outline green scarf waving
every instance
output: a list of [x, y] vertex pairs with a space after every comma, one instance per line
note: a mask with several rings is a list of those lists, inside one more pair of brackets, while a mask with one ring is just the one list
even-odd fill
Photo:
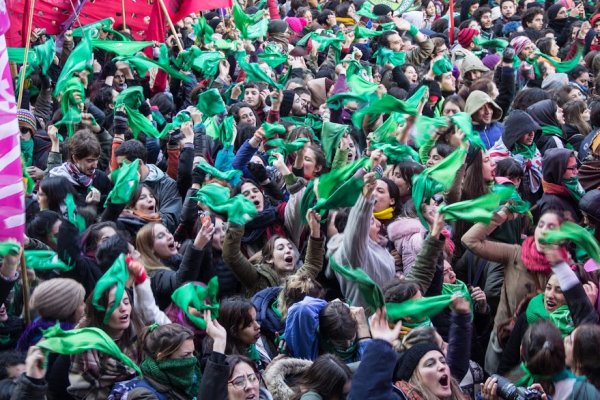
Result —
[[[125, 254], [121, 254], [115, 261], [113, 264], [98, 281], [93, 294], [92, 303], [95, 309], [102, 311], [106, 311], [103, 322], [107, 324], [113, 312], [117, 309], [121, 302], [125, 289], [126, 284], [129, 277], [129, 273], [126, 262]], [[107, 310], [105, 306], [101, 305], [100, 302], [105, 292], [111, 291], [112, 287], [116, 287], [115, 298], [111, 307]]]
[[213, 277], [209, 282], [207, 286], [200, 285], [190, 282], [180, 287], [174, 291], [171, 297], [173, 301], [185, 314], [190, 321], [196, 326], [202, 330], [206, 330], [206, 323], [205, 319], [190, 312], [189, 308], [192, 307], [199, 311], [206, 310], [211, 310], [211, 319], [216, 319], [219, 315], [219, 304], [217, 300], [218, 288], [218, 277]]
[[526, 316], [528, 324], [531, 325], [538, 321], [543, 319], [550, 320], [560, 331], [563, 337], [569, 335], [575, 328], [569, 308], [566, 304], [561, 306], [550, 312], [547, 311], [544, 304], [544, 293], [540, 293], [532, 298], [529, 303], [526, 310]]

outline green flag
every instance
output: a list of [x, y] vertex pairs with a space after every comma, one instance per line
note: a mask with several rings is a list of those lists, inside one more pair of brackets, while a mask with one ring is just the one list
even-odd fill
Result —
[[345, 39], [341, 31], [334, 36], [324, 36], [317, 32], [312, 32], [306, 35], [297, 42], [297, 46], [306, 46], [309, 39], [317, 46], [319, 52], [325, 52], [328, 47], [331, 46], [336, 50], [341, 51], [341, 46]]
[[566, 221], [561, 224], [559, 228], [545, 232], [540, 241], [543, 244], [557, 244], [567, 240], [571, 241], [586, 252], [588, 256], [598, 263], [600, 263], [600, 247], [593, 234], [584, 228], [570, 221]]
[[215, 276], [209, 281], [207, 286], [199, 285], [192, 282], [187, 283], [174, 291], [171, 297], [172, 301], [182, 310], [190, 321], [197, 327], [202, 330], [206, 330], [206, 322], [204, 318], [195, 315], [189, 311], [189, 307], [192, 307], [199, 311], [207, 310], [211, 310], [211, 319], [216, 319], [219, 315], [219, 304], [217, 299], [218, 289], [218, 278]]
[[226, 108], [225, 104], [218, 90], [213, 88], [202, 93], [198, 96], [197, 107], [202, 113], [207, 115], [211, 117], [225, 112]]
[[216, 168], [211, 166], [208, 162], [204, 161], [196, 167], [208, 174], [212, 177], [218, 179], [228, 182], [241, 178], [242, 171], [236, 170], [232, 170], [225, 172], [223, 172]]
[[233, 115], [227, 115], [223, 120], [220, 127], [219, 135], [219, 139], [226, 147], [233, 145], [234, 137], [236, 126], [235, 120]]
[[215, 51], [202, 51], [193, 59], [192, 68], [208, 77], [213, 77], [218, 70], [219, 65], [220, 61], [225, 59], [225, 56], [221, 52]]
[[350, 92], [346, 92], [342, 93], [338, 93], [328, 98], [326, 102], [329, 108], [333, 110], [338, 110], [350, 102], [355, 102], [361, 104], [367, 103], [372, 99], [368, 96], [362, 95], [356, 93]]
[[267, 122], [263, 122], [262, 127], [265, 133], [265, 137], [268, 139], [273, 139], [279, 136], [284, 136], [286, 133], [286, 128], [282, 125], [276, 123], [272, 124]]
[[449, 294], [445, 295], [441, 295], [407, 300], [401, 303], [386, 303], [387, 319], [391, 321], [397, 321], [404, 318], [410, 318], [417, 321], [421, 321], [427, 318], [437, 315], [450, 305], [451, 301], [452, 295]]
[[27, 268], [38, 270], [48, 270], [57, 269], [63, 271], [69, 271], [74, 267], [69, 266], [59, 259], [58, 255], [54, 251], [50, 250], [25, 250], [25, 261]]
[[[94, 290], [92, 302], [95, 309], [101, 311], [106, 311], [104, 318], [103, 323], [107, 324], [112, 314], [120, 305], [125, 289], [126, 284], [129, 277], [129, 273], [126, 262], [125, 254], [120, 254], [119, 256], [112, 265], [97, 282]], [[115, 299], [110, 309], [106, 310], [106, 308], [99, 303], [105, 292], [109, 292], [113, 286], [116, 286]]]
[[57, 126], [65, 125], [67, 129], [69, 137], [72, 137], [74, 133], [74, 125], [81, 123], [82, 119], [80, 105], [84, 103], [85, 99], [85, 89], [83, 84], [78, 77], [74, 77], [63, 83], [62, 96], [60, 101], [60, 105], [62, 116], [61, 120], [54, 123]]
[[324, 121], [321, 133], [321, 141], [322, 145], [326, 158], [327, 164], [330, 166], [332, 163], [338, 146], [343, 136], [347, 133], [350, 128], [348, 125], [333, 123], [328, 121]]
[[133, 55], [141, 51], [145, 48], [153, 45], [153, 42], [149, 41], [130, 41], [126, 42], [122, 41], [100, 40], [92, 40], [92, 44], [93, 48], [101, 49], [109, 52], [114, 53], [119, 56], [128, 56]]
[[256, 206], [250, 200], [246, 199], [243, 195], [239, 194], [230, 199], [230, 189], [217, 184], [207, 184], [199, 190], [193, 198], [218, 214], [228, 216], [228, 221], [236, 224], [243, 225], [252, 220], [257, 214]]
[[132, 195], [139, 185], [140, 179], [138, 171], [140, 159], [137, 159], [130, 163], [124, 161], [120, 168], [119, 168], [111, 172], [111, 179], [113, 183], [113, 188], [109, 193], [106, 200], [106, 205], [109, 201], [113, 204], [127, 204], [130, 200]]
[[506, 200], [511, 197], [514, 191], [514, 187], [504, 186], [492, 192], [472, 200], [461, 201], [451, 204], [445, 204], [438, 208], [438, 212], [445, 215], [445, 221], [454, 221], [461, 220], [476, 223], [481, 222], [487, 224], [491, 222], [494, 213], [499, 207], [501, 202]]
[[65, 199], [65, 203], [67, 211], [68, 220], [77, 227], [80, 233], [86, 229], [86, 223], [84, 218], [77, 212], [77, 208], [72, 194], [68, 193]]
[[139, 86], [132, 86], [122, 91], [116, 98], [114, 106], [115, 111], [119, 110], [120, 107], [123, 106], [128, 120], [129, 126], [133, 133], [135, 138], [137, 138], [140, 132], [156, 138], [163, 138], [151, 121], [146, 118], [139, 110], [139, 108], [144, 101], [143, 87]]
[[63, 67], [55, 86], [54, 95], [57, 96], [64, 92], [65, 86], [73, 76], [75, 74], [87, 70], [91, 74], [93, 74], [93, 51], [91, 39], [84, 37], [78, 45], [74, 49], [69, 56]]
[[287, 53], [282, 53], [278, 46], [273, 43], [268, 42], [265, 47], [264, 52], [259, 54], [258, 57], [260, 59], [272, 68], [275, 68], [284, 63], [289, 59]]
[[346, 266], [341, 266], [336, 263], [333, 257], [329, 257], [329, 264], [332, 270], [340, 275], [349, 282], [353, 282], [357, 284], [360, 293], [370, 309], [373, 312], [382, 307], [385, 303], [384, 296], [382, 291], [378, 284], [374, 282], [370, 276], [363, 270], [359, 268], [354, 268]]
[[121, 351], [113, 339], [109, 337], [107, 333], [100, 329], [91, 327], [75, 329], [67, 331], [62, 330], [57, 322], [56, 325], [43, 331], [44, 340], [37, 343], [36, 346], [44, 350], [64, 355], [73, 355], [82, 353], [91, 350], [96, 350], [119, 360], [124, 364], [135, 371], [142, 377], [141, 369], [126, 355]]

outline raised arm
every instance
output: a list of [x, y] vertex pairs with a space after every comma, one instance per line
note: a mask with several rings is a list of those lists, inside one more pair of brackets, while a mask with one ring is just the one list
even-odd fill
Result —
[[230, 223], [226, 233], [223, 245], [223, 259], [227, 265], [229, 265], [236, 277], [244, 287], [251, 288], [255, 286], [259, 278], [257, 270], [241, 252], [241, 241], [244, 231], [244, 226]]
[[507, 244], [486, 239], [501, 224], [508, 220], [509, 216], [509, 212], [504, 209], [495, 214], [490, 224], [486, 225], [482, 223], [477, 223], [463, 235], [462, 240], [463, 245], [470, 250], [476, 255], [485, 259], [507, 265], [514, 255], [520, 246]]

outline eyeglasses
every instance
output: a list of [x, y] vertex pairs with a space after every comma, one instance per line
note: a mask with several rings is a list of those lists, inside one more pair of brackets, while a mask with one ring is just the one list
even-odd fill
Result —
[[242, 390], [243, 389], [249, 384], [253, 384], [257, 382], [258, 378], [256, 374], [252, 373], [245, 376], [240, 376], [228, 382], [228, 383], [233, 385], [236, 389]]

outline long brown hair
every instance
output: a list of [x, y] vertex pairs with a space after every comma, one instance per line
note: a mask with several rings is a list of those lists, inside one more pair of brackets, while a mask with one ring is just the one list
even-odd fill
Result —
[[586, 110], [587, 106], [585, 102], [580, 100], [575, 101], [570, 101], [563, 105], [562, 109], [563, 108], [565, 123], [572, 125], [576, 127], [580, 134], [585, 135], [589, 134], [592, 130], [591, 124], [583, 120], [582, 115], [585, 110]]
[[155, 253], [153, 248], [154, 244], [154, 235], [153, 230], [159, 223], [150, 223], [143, 226], [138, 232], [136, 236], [136, 248], [139, 252], [143, 263], [147, 270], [151, 272], [162, 269], [170, 269], [163, 265], [163, 264]]
[[144, 353], [156, 361], [159, 361], [170, 358], [182, 345], [187, 340], [192, 340], [194, 336], [193, 332], [189, 329], [179, 324], [173, 323], [171, 324], [161, 325], [151, 331], [148, 327], [147, 327], [142, 340]]
[[600, 347], [600, 326], [595, 324], [582, 324], [573, 333], [573, 349], [572, 368], [577, 375], [584, 376], [600, 391], [600, 366], [598, 362], [597, 352]]

